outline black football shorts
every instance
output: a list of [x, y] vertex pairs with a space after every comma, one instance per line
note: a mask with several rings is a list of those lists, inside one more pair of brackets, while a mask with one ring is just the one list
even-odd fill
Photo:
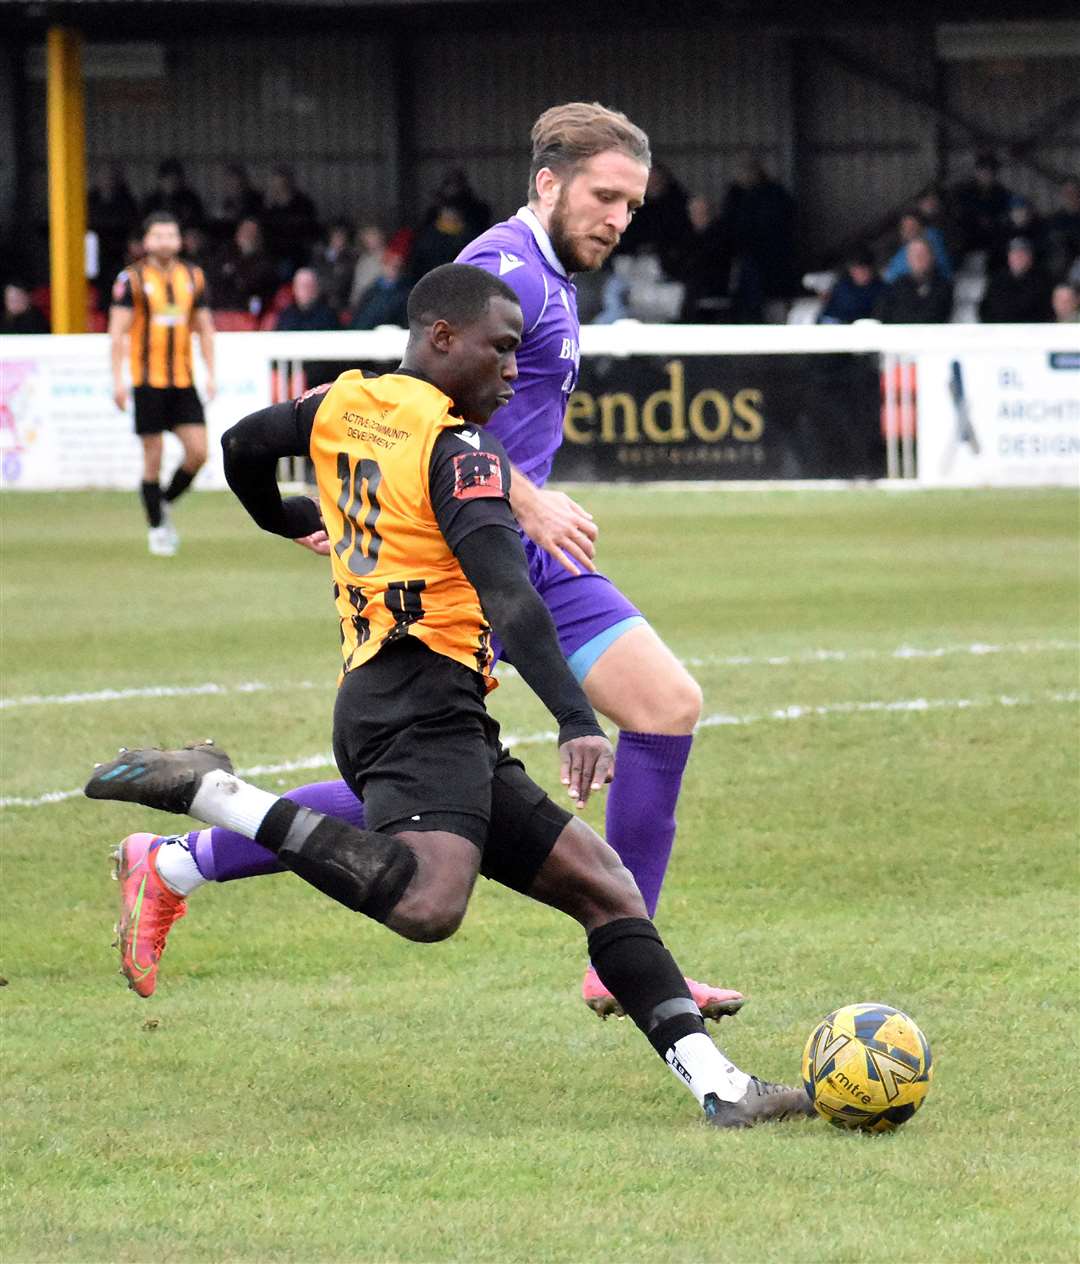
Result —
[[355, 794], [364, 800], [367, 828], [389, 833], [447, 831], [467, 838], [482, 850], [481, 874], [516, 890], [526, 892], [571, 816], [529, 778], [522, 764], [501, 748], [498, 723], [486, 711], [482, 675], [430, 649], [415, 637], [406, 635], [347, 673], [339, 689], [334, 714], [334, 753], [341, 774]]
[[133, 387], [134, 415], [134, 428], [137, 435], [152, 435], [184, 425], [204, 425], [205, 421], [202, 403], [194, 387], [177, 387], [159, 388], [144, 385]]

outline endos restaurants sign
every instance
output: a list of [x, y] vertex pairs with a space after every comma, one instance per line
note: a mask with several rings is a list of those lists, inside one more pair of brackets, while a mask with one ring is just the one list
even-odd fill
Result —
[[880, 423], [880, 379], [877, 354], [830, 354], [731, 356], [583, 356], [578, 387], [570, 398], [564, 425], [564, 443], [554, 462], [554, 478], [569, 480], [610, 479], [795, 479], [879, 477], [885, 473]]

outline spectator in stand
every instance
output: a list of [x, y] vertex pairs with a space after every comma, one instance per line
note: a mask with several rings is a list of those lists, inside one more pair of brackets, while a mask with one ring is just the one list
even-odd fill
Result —
[[94, 185], [88, 192], [88, 227], [99, 236], [99, 277], [111, 278], [121, 270], [124, 260], [124, 247], [128, 236], [140, 221], [137, 203], [130, 190], [120, 164], [113, 163], [103, 166], [98, 172]]
[[46, 334], [50, 332], [49, 322], [41, 311], [32, 304], [27, 286], [20, 280], [11, 280], [4, 286], [4, 306], [2, 318], [0, 318], [0, 334]]
[[209, 272], [211, 257], [210, 243], [205, 229], [200, 225], [193, 224], [185, 228], [182, 233], [182, 255], [183, 259], [202, 268], [205, 274]]
[[395, 325], [403, 327], [407, 325], [406, 307], [410, 288], [404, 278], [404, 264], [400, 255], [389, 250], [384, 253], [381, 274], [361, 296], [352, 316], [351, 328], [358, 330], [374, 329], [382, 325]]
[[1080, 296], [1075, 287], [1067, 283], [1061, 283], [1054, 287], [1051, 297], [1055, 323], [1080, 323]]
[[735, 183], [729, 189], [721, 215], [721, 222], [734, 263], [733, 318], [738, 323], [761, 322], [765, 317], [765, 305], [771, 301], [789, 297], [799, 289], [795, 265], [795, 204], [790, 194], [776, 181], [771, 179], [758, 160], [751, 158], [741, 163]]
[[437, 219], [444, 208], [450, 207], [459, 214], [465, 226], [465, 238], [470, 241], [491, 226], [493, 220], [490, 206], [479, 198], [470, 185], [466, 173], [460, 168], [447, 170], [434, 193], [433, 202], [421, 220], [421, 228], [426, 227]]
[[340, 326], [335, 312], [322, 298], [318, 277], [314, 269], [305, 267], [297, 270], [292, 280], [293, 302], [282, 311], [277, 318], [276, 329], [280, 331], [310, 331], [335, 329]]
[[420, 229], [416, 237], [409, 260], [408, 277], [410, 287], [424, 275], [437, 266], [454, 261], [459, 253], [473, 239], [462, 213], [456, 205], [448, 202], [439, 207], [433, 220]]
[[353, 225], [344, 219], [333, 222], [330, 226], [325, 241], [318, 244], [313, 253], [312, 262], [318, 276], [321, 291], [330, 306], [339, 311], [348, 308], [357, 261], [357, 253], [353, 245]]
[[858, 320], [872, 318], [878, 304], [884, 296], [887, 286], [876, 274], [873, 258], [868, 248], [860, 247], [850, 253], [846, 261], [844, 273], [835, 284], [817, 320], [818, 324], [851, 324]]
[[687, 256], [694, 230], [690, 219], [688, 194], [669, 168], [657, 162], [650, 170], [644, 203], [635, 214], [620, 243], [620, 255], [648, 252], [657, 256], [666, 275], [671, 278], [682, 279], [686, 272]]
[[1036, 265], [1032, 243], [1027, 238], [1017, 237], [1009, 242], [1006, 266], [991, 277], [979, 307], [979, 319], [985, 323], [1039, 323], [1053, 320], [1053, 312], [1050, 301], [1051, 283], [1045, 273]]
[[1010, 205], [1002, 240], [1000, 258], [1003, 263], [1009, 241], [1019, 236], [1031, 241], [1037, 262], [1044, 262], [1046, 238], [1046, 225], [1029, 199], [1021, 196], [1014, 196], [1010, 201]]
[[1049, 267], [1055, 275], [1065, 275], [1076, 260], [1080, 260], [1080, 180], [1072, 178], [1063, 181], [1058, 194], [1058, 208], [1049, 216], [1046, 226], [1046, 233]]
[[1006, 268], [1009, 243], [1016, 238], [1022, 237], [1031, 243], [1036, 264], [1043, 265], [1046, 259], [1046, 226], [1029, 199], [1017, 195], [1011, 197], [1005, 220], [1000, 227], [995, 247], [988, 257], [988, 271], [990, 275]]
[[383, 257], [387, 248], [386, 235], [380, 226], [372, 222], [361, 226], [357, 235], [359, 246], [348, 298], [347, 307], [352, 312], [356, 311], [364, 294], [375, 281], [383, 274]]
[[156, 186], [144, 200], [142, 211], [144, 218], [155, 212], [166, 212], [174, 216], [182, 229], [193, 223], [202, 224], [205, 218], [202, 202], [197, 193], [187, 185], [183, 168], [180, 162], [174, 158], [164, 160], [159, 166]]
[[947, 281], [952, 281], [953, 270], [942, 233], [936, 228], [925, 226], [917, 214], [910, 212], [903, 214], [898, 225], [899, 246], [883, 270], [883, 278], [886, 283], [891, 283], [908, 272], [909, 267], [906, 245], [917, 237], [925, 239], [931, 245], [938, 274]]
[[908, 271], [889, 284], [879, 303], [875, 314], [883, 323], [898, 324], [931, 324], [949, 322], [952, 309], [952, 287], [937, 271], [931, 245], [919, 236], [906, 244]]
[[692, 236], [688, 239], [684, 265], [686, 289], [682, 319], [690, 323], [715, 321], [719, 312], [727, 306], [731, 272], [730, 245], [721, 218], [713, 215], [708, 199], [700, 194], [689, 199], [687, 207]]
[[268, 250], [278, 267], [280, 277], [286, 279], [309, 257], [312, 245], [318, 236], [318, 219], [314, 202], [309, 196], [297, 188], [291, 169], [282, 164], [272, 169], [267, 192], [265, 211], [262, 218]]
[[123, 263], [125, 267], [138, 262], [145, 256], [145, 250], [141, 227], [137, 227], [128, 234], [124, 249]]
[[216, 307], [226, 310], [244, 310], [258, 316], [267, 307], [278, 286], [277, 272], [264, 247], [262, 231], [258, 222], [252, 219], [244, 219], [239, 224], [232, 239], [219, 255], [208, 285]]
[[935, 229], [940, 235], [949, 260], [958, 260], [963, 253], [963, 245], [959, 225], [947, 206], [944, 194], [937, 184], [932, 183], [925, 186], [916, 197], [914, 210], [927, 230]]
[[1000, 231], [1007, 218], [1012, 193], [998, 181], [999, 164], [993, 152], [984, 152], [977, 155], [972, 178], [958, 186], [955, 192], [955, 204], [965, 252], [982, 251], [989, 255], [998, 244]]
[[261, 193], [252, 185], [245, 167], [239, 163], [227, 163], [223, 169], [223, 193], [214, 217], [214, 229], [221, 238], [228, 238], [234, 233], [239, 222], [244, 219], [259, 219], [264, 209], [264, 200]]

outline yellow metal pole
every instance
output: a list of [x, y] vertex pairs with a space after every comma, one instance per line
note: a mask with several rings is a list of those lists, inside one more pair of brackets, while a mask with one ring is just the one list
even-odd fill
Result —
[[47, 32], [47, 105], [48, 167], [52, 328], [54, 333], [86, 332], [87, 294], [85, 271], [86, 200], [85, 147], [81, 42], [78, 32], [55, 26]]

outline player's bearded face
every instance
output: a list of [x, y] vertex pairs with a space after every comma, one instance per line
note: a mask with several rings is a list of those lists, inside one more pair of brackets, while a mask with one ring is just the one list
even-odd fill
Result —
[[649, 170], [641, 163], [619, 152], [610, 151], [596, 155], [581, 166], [569, 179], [562, 183], [548, 221], [548, 232], [555, 254], [568, 272], [599, 270], [612, 253], [644, 197]]
[[159, 258], [172, 259], [179, 254], [181, 247], [181, 237], [179, 227], [173, 223], [160, 223], [152, 225], [144, 237], [143, 245], [147, 254]]

